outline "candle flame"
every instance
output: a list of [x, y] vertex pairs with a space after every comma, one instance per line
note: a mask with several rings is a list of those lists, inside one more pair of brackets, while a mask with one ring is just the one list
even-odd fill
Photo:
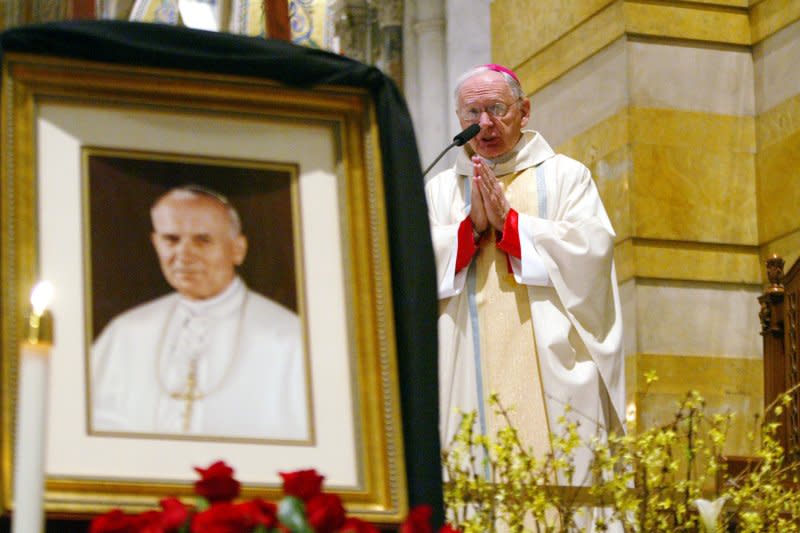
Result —
[[41, 316], [52, 301], [54, 293], [54, 286], [48, 281], [40, 281], [34, 288], [31, 294], [30, 302], [33, 308], [33, 314]]

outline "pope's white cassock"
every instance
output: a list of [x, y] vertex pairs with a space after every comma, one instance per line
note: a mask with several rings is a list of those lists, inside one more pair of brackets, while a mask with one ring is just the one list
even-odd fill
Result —
[[238, 277], [221, 293], [207, 300], [190, 300], [172, 293], [124, 312], [109, 323], [92, 347], [91, 422], [92, 430], [141, 433], [178, 434], [240, 438], [305, 440], [309, 438], [308, 390], [300, 321], [295, 313], [252, 291]]
[[[487, 402], [490, 393], [497, 393], [504, 408], [514, 407], [511, 417], [524, 442], [540, 455], [550, 450], [548, 431], [563, 432], [557, 420], [571, 406], [570, 419], [579, 421], [579, 434], [587, 444], [594, 434], [603, 439], [609, 430], [621, 431], [624, 412], [624, 371], [621, 312], [613, 260], [614, 233], [588, 168], [564, 155], [556, 155], [540, 134], [526, 129], [513, 151], [490, 163], [512, 207], [503, 232], [488, 231], [476, 246], [468, 216], [473, 170], [468, 145], [459, 153], [454, 167], [431, 178], [425, 186], [437, 266], [440, 307], [439, 331], [440, 425], [443, 446], [448, 446], [462, 419], [458, 411], [478, 411], [481, 430], [491, 435], [502, 425]], [[576, 476], [571, 480], [560, 481], [575, 484], [588, 484], [589, 448], [584, 446], [576, 455]]]

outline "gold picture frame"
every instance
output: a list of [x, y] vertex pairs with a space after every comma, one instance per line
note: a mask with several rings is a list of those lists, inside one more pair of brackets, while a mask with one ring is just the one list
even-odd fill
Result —
[[[108, 64], [10, 52], [3, 57], [2, 127], [2, 437], [0, 441], [0, 501], [4, 512], [12, 509], [14, 423], [21, 320], [32, 285], [42, 277], [55, 283], [57, 294], [54, 304], [55, 340], [51, 363], [45, 508], [50, 514], [84, 516], [117, 507], [132, 511], [153, 507], [164, 495], [191, 496], [194, 467], [225, 459], [243, 483], [242, 497], [280, 498], [280, 472], [313, 467], [326, 476], [325, 489], [341, 496], [349, 513], [375, 523], [397, 523], [407, 514], [408, 504], [381, 160], [374, 106], [366, 89], [330, 86], [296, 90], [268, 80], [227, 75]], [[299, 305], [304, 328], [314, 438], [302, 443], [230, 441], [211, 438], [166, 439], [151, 435], [93, 436], [87, 430], [88, 335], [91, 330], [87, 316], [93, 296], [87, 267], [85, 151], [93, 153], [142, 153], [144, 159], [167, 157], [257, 161], [293, 165], [298, 168], [294, 227]]]

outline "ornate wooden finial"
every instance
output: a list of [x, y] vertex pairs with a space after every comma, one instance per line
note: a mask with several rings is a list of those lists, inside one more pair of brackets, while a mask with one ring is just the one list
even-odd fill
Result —
[[758, 299], [760, 306], [759, 316], [762, 328], [761, 334], [766, 336], [768, 334], [781, 339], [783, 335], [784, 322], [781, 304], [783, 302], [785, 290], [783, 283], [784, 271], [784, 260], [776, 254], [772, 254], [766, 261], [766, 267], [769, 283], [764, 292]]
[[767, 288], [766, 292], [783, 292], [784, 289], [782, 283], [784, 273], [783, 269], [785, 264], [783, 259], [776, 254], [772, 254], [766, 261], [767, 276], [771, 287]]
[[758, 299], [760, 306], [759, 313], [759, 317], [761, 325], [761, 335], [766, 335], [770, 330], [772, 319], [771, 307], [770, 306], [766, 295], [761, 295]]
[[289, 8], [289, 0], [264, 0], [263, 6], [266, 19], [265, 23], [266, 29], [266, 35], [268, 38], [281, 40], [291, 42], [291, 32]]
[[83, 19], [89, 20], [97, 18], [96, 13], [96, 4], [100, 4], [92, 0], [70, 0], [67, 9], [67, 14], [68, 18], [76, 20]]

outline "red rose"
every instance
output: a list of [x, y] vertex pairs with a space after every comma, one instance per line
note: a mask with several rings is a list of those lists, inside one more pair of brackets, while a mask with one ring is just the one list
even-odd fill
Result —
[[237, 507], [242, 513], [247, 515], [249, 520], [255, 525], [263, 525], [268, 531], [277, 525], [277, 505], [258, 499], [254, 499], [237, 505]]
[[249, 533], [254, 526], [251, 516], [239, 507], [231, 503], [225, 502], [220, 502], [197, 514], [192, 518], [191, 533]]
[[147, 511], [133, 516], [131, 520], [132, 530], [138, 533], [165, 533], [166, 530], [163, 524], [163, 518], [161, 513], [157, 511]]
[[380, 533], [376, 527], [369, 523], [359, 519], [350, 517], [346, 519], [344, 525], [337, 531], [340, 533]]
[[341, 527], [345, 521], [345, 510], [339, 497], [332, 494], [321, 493], [310, 499], [306, 504], [306, 513], [309, 524], [316, 533], [330, 533]]
[[300, 470], [292, 472], [278, 472], [283, 480], [283, 490], [286, 495], [294, 496], [306, 502], [321, 493], [324, 476], [319, 475], [315, 469], [308, 470]]
[[174, 497], [161, 499], [160, 504], [163, 510], [162, 514], [162, 521], [165, 531], [176, 531], [188, 520], [190, 508]]
[[114, 509], [106, 513], [94, 518], [90, 525], [90, 533], [133, 533], [132, 526], [132, 516], [126, 514], [119, 509]]
[[249, 533], [259, 525], [263, 525], [268, 531], [277, 525], [276, 508], [273, 504], [257, 499], [236, 504], [225, 502], [219, 502], [193, 517], [191, 527], [191, 533]]
[[461, 533], [460, 531], [449, 524], [446, 524], [440, 528], [439, 533]]
[[430, 519], [432, 515], [432, 508], [428, 505], [418, 505], [411, 509], [405, 520], [400, 526], [399, 533], [433, 533], [430, 523]]
[[201, 479], [194, 484], [196, 494], [205, 498], [212, 504], [219, 502], [230, 502], [238, 496], [240, 491], [240, 482], [233, 478], [233, 469], [221, 461], [217, 461], [206, 469], [195, 467], [195, 470], [201, 475]]

